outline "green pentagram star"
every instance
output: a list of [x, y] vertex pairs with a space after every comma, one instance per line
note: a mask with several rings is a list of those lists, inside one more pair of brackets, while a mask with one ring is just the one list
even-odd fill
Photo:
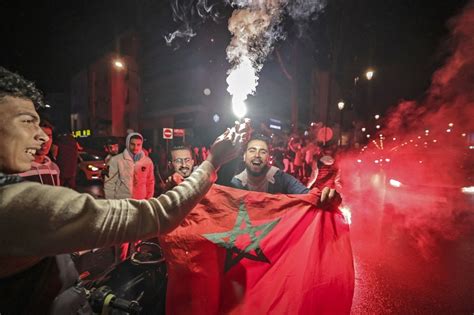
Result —
[[[226, 257], [224, 271], [226, 272], [244, 258], [256, 261], [270, 263], [260, 247], [260, 241], [279, 223], [280, 218], [270, 222], [255, 226], [252, 226], [249, 216], [244, 203], [242, 202], [239, 208], [239, 210], [235, 224], [232, 230], [220, 233], [204, 234], [202, 235], [210, 241], [226, 249]], [[235, 242], [237, 237], [242, 235], [248, 235], [251, 241], [249, 245], [242, 249], [235, 246]], [[261, 231], [261, 232], [257, 237], [257, 232]], [[242, 227], [244, 222], [246, 226]], [[228, 237], [228, 241], [224, 240]]]

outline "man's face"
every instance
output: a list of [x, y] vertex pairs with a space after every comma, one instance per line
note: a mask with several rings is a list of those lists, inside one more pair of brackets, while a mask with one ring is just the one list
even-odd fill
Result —
[[41, 127], [41, 128], [46, 135], [48, 136], [48, 140], [44, 142], [41, 146], [40, 151], [39, 149], [36, 153], [37, 156], [45, 156], [49, 153], [52, 143], [52, 129], [48, 127]]
[[108, 145], [107, 146], [107, 152], [111, 154], [111, 155], [115, 155], [118, 154], [119, 147], [118, 144], [110, 144]]
[[134, 155], [139, 153], [143, 150], [142, 149], [143, 140], [141, 139], [135, 138], [137, 139], [131, 139], [129, 143], [129, 151], [133, 153]]
[[180, 150], [175, 150], [171, 151], [171, 155], [172, 163], [175, 173], [176, 172], [185, 178], [187, 178], [192, 172], [194, 164], [194, 160], [193, 159], [190, 151], [186, 149], [182, 149]]
[[49, 140], [48, 136], [44, 132], [39, 126], [39, 117], [31, 101], [22, 98], [7, 96], [0, 99], [0, 171], [9, 174], [24, 172], [31, 168], [31, 163], [35, 158], [36, 151], [40, 150], [43, 143]]
[[247, 148], [244, 154], [244, 161], [247, 171], [251, 175], [256, 177], [261, 176], [265, 174], [268, 168], [269, 151], [267, 145], [264, 141], [260, 140], [253, 140], [248, 143]]

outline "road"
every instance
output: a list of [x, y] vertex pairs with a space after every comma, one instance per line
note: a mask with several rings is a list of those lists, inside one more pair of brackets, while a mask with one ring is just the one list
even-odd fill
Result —
[[356, 277], [352, 314], [474, 314], [474, 228], [474, 211], [460, 221], [458, 226], [460, 233], [453, 239], [448, 240], [431, 235], [430, 245], [427, 249], [425, 244], [420, 244], [419, 239], [414, 238], [404, 230], [394, 230], [389, 227], [382, 231], [381, 241], [364, 234], [355, 227], [352, 239]]

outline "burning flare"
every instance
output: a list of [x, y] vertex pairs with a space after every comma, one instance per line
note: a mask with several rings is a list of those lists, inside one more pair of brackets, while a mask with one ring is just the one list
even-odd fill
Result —
[[235, 110], [241, 110], [244, 106], [244, 102], [250, 94], [254, 94], [258, 83], [258, 74], [262, 67], [262, 64], [267, 55], [271, 52], [274, 41], [278, 38], [279, 32], [275, 29], [280, 24], [283, 1], [273, 0], [275, 1], [234, 1], [233, 5], [237, 5], [240, 9], [235, 10], [229, 20], [228, 29], [233, 36], [229, 45], [226, 51], [228, 60], [232, 64], [232, 68], [228, 72], [228, 76], [226, 80], [228, 84], [228, 91], [232, 97], [232, 101], [234, 112], [239, 116]]

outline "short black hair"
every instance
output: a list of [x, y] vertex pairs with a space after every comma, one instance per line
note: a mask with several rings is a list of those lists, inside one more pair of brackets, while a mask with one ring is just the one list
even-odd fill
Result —
[[144, 138], [143, 140], [142, 136], [138, 135], [134, 135], [130, 137], [130, 140], [134, 139], [138, 139], [142, 140], [143, 143]]
[[270, 150], [271, 146], [271, 139], [266, 136], [262, 134], [252, 134], [252, 135], [247, 143], [245, 147], [245, 150], [247, 150], [248, 144], [249, 143], [254, 140], [259, 140], [265, 142], [269, 150]]
[[185, 145], [176, 145], [170, 148], [168, 155], [168, 161], [171, 161], [172, 159], [172, 155], [170, 154], [174, 151], [181, 150], [188, 150], [193, 158], [194, 158], [193, 154], [193, 150], [192, 150], [191, 146]]
[[8, 96], [21, 98], [31, 100], [37, 109], [44, 107], [44, 98], [42, 92], [37, 88], [33, 82], [27, 80], [20, 75], [10, 71], [0, 66], [0, 104], [4, 97]]
[[108, 137], [106, 140], [104, 145], [107, 146], [107, 145], [111, 145], [118, 144], [119, 142], [117, 138], [115, 137]]

